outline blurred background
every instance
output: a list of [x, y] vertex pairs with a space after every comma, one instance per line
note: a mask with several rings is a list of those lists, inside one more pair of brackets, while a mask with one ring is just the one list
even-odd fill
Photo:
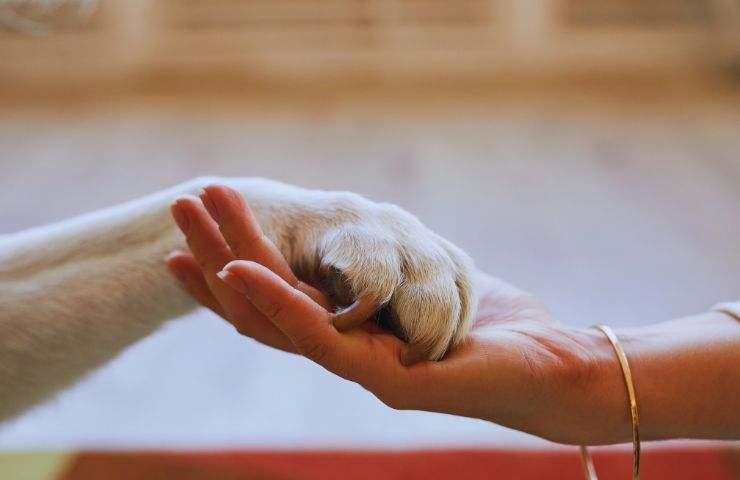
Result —
[[[353, 190], [377, 200], [394, 202], [415, 213], [429, 226], [470, 252], [480, 267], [540, 296], [560, 320], [573, 324], [638, 325], [695, 313], [740, 294], [740, 3], [732, 0], [192, 0], [0, 0], [0, 235], [125, 201], [203, 174], [269, 177], [309, 187]], [[254, 344], [205, 311], [172, 322], [57, 398], [0, 428], [0, 447], [7, 450], [77, 448], [397, 448], [466, 446], [549, 447], [544, 441], [480, 421], [424, 413], [392, 411], [357, 386], [342, 381], [303, 360]]]

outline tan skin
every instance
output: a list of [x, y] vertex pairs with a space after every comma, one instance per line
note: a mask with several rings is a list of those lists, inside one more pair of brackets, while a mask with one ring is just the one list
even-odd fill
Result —
[[[297, 280], [277, 248], [265, 237], [241, 196], [227, 187], [215, 185], [205, 189], [200, 198], [183, 196], [172, 205], [173, 213], [185, 235], [191, 252], [173, 252], [167, 263], [189, 292], [202, 304], [232, 323], [239, 332], [272, 347], [301, 354], [343, 378], [357, 382], [392, 408], [433, 411], [483, 419], [558, 442], [574, 444], [612, 444], [631, 440], [628, 402], [622, 374], [612, 348], [602, 333], [594, 329], [575, 329], [556, 322], [537, 299], [500, 280], [483, 273], [478, 274], [480, 300], [475, 325], [468, 339], [440, 361], [403, 365], [404, 343], [370, 323], [343, 334], [331, 326], [331, 304], [318, 290]], [[684, 438], [740, 439], [740, 323], [723, 313], [709, 313], [632, 330], [617, 331], [632, 366], [640, 410], [642, 439]]]

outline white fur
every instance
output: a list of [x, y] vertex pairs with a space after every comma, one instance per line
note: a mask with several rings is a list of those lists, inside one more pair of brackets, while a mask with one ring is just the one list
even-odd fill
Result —
[[390, 302], [403, 332], [410, 341], [428, 346], [431, 358], [437, 359], [466, 335], [476, 302], [471, 281], [472, 262], [463, 252], [422, 225], [415, 217], [393, 205], [377, 204], [352, 193], [308, 190], [264, 179], [200, 178], [142, 199], [59, 223], [0, 237], [0, 419], [11, 417], [45, 398], [116, 355], [127, 346], [157, 329], [164, 321], [186, 313], [196, 306], [165, 269], [164, 258], [170, 250], [184, 248], [182, 237], [170, 217], [169, 206], [178, 195], [196, 193], [205, 185], [223, 182], [243, 192], [265, 232], [299, 273], [314, 279], [322, 272], [340, 271], [354, 296], [365, 295], [381, 303]]

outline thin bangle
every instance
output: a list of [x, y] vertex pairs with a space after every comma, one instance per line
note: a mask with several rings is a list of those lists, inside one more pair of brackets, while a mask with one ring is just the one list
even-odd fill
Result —
[[[611, 328], [605, 325], [594, 325], [593, 327], [603, 332], [611, 344], [618, 358], [622, 371], [629, 401], [632, 426], [633, 454], [633, 463], [632, 480], [639, 480], [640, 462], [639, 420], [636, 396], [631, 372], [627, 358], [616, 335], [614, 333]], [[591, 457], [586, 447], [582, 445], [581, 450], [581, 454], [583, 469], [587, 480], [597, 480], [595, 471]]]

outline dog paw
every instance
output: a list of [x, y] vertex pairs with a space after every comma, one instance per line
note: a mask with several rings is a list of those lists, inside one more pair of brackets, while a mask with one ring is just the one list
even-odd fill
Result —
[[340, 193], [332, 198], [330, 208], [323, 210], [323, 222], [313, 223], [313, 232], [298, 234], [302, 248], [291, 247], [292, 265], [300, 276], [322, 289], [340, 308], [333, 316], [337, 329], [350, 329], [374, 315], [382, 325], [412, 346], [416, 357], [439, 360], [449, 348], [459, 343], [469, 331], [476, 305], [473, 282], [473, 264], [467, 254], [423, 225], [417, 218], [397, 206], [374, 203], [354, 194]]

